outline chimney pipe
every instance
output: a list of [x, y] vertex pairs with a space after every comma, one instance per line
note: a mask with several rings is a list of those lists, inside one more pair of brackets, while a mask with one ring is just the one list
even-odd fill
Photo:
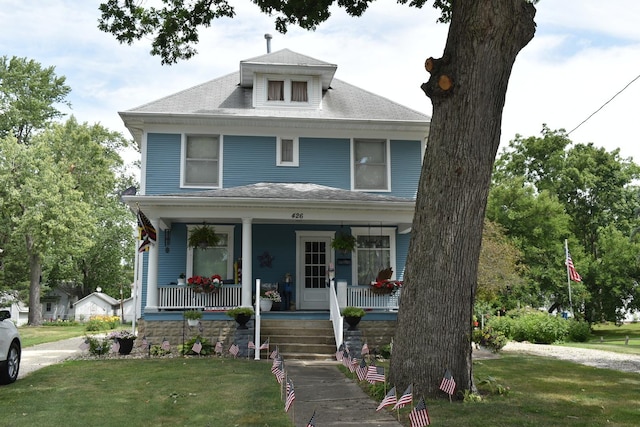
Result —
[[267, 53], [271, 53], [271, 43], [272, 35], [270, 34], [265, 34], [264, 37], [266, 39], [267, 47]]

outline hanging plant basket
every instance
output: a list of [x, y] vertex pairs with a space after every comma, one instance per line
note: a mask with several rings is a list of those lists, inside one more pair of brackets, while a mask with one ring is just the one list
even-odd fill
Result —
[[341, 252], [346, 253], [353, 252], [356, 246], [356, 240], [355, 236], [342, 232], [338, 232], [335, 237], [331, 242], [331, 247]]
[[218, 244], [219, 240], [218, 236], [215, 233], [215, 228], [211, 226], [204, 225], [196, 227], [190, 231], [188, 241], [188, 246], [194, 248], [200, 248], [205, 249], [208, 247], [216, 246]]

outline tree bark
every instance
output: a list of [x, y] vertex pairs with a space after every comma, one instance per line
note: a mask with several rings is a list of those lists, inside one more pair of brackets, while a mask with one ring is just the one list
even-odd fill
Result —
[[[509, 77], [517, 54], [533, 38], [535, 31], [535, 7], [524, 0], [456, 0], [453, 4], [451, 23], [442, 60], [429, 61], [431, 78], [421, 87], [432, 100], [433, 112], [428, 143], [420, 179], [411, 239], [390, 369], [390, 381], [401, 390], [413, 382], [415, 395], [434, 398], [447, 396], [438, 389], [446, 368], [450, 370], [457, 384], [456, 391], [472, 389], [471, 337], [473, 305], [475, 294], [484, 215], [494, 160], [499, 145], [502, 114]], [[441, 76], [447, 76], [453, 84], [445, 90], [441, 85]]]
[[27, 250], [29, 258], [30, 274], [29, 302], [28, 325], [37, 326], [42, 325], [42, 309], [40, 300], [41, 292], [41, 282], [40, 284], [42, 268], [41, 260], [38, 254], [34, 252], [32, 238], [27, 235]]

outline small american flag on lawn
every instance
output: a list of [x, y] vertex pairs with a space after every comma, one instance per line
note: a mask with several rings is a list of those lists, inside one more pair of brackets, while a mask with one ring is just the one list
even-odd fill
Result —
[[170, 351], [171, 348], [170, 345], [169, 341], [165, 338], [164, 337], [161, 346], [162, 350], [166, 351]]
[[279, 383], [281, 384], [284, 379], [285, 376], [284, 371], [284, 361], [281, 359], [275, 359], [271, 370], [274, 375]]
[[367, 343], [364, 343], [362, 348], [361, 351], [361, 355], [363, 356], [367, 354], [369, 354], [369, 350], [368, 345]]
[[237, 356], [239, 352], [239, 348], [234, 342], [229, 349], [229, 353], [233, 355], [234, 357], [238, 357]]
[[276, 359], [278, 357], [279, 353], [278, 347], [276, 345], [276, 349], [272, 351], [269, 357], [272, 359]]
[[386, 395], [377, 408], [376, 411], [379, 411], [386, 406], [388, 406], [396, 404], [397, 400], [396, 396], [396, 392], [395, 385]]
[[315, 410], [306, 427], [316, 427], [315, 422]]
[[146, 337], [147, 336], [143, 336], [143, 338], [141, 344], [142, 347], [148, 347], [149, 345], [148, 341]]
[[291, 379], [287, 379], [286, 394], [285, 408], [285, 412], [288, 412], [292, 404], [295, 399], [294, 385]]
[[115, 340], [111, 348], [111, 352], [114, 353], [118, 353], [120, 348], [120, 343], [116, 340]]
[[384, 382], [385, 380], [384, 367], [378, 367], [374, 365], [370, 365], [368, 368], [366, 379], [369, 383], [373, 384], [376, 382]]
[[262, 350], [266, 349], [267, 351], [269, 348], [269, 339], [270, 341], [269, 337], [260, 347], [259, 349]]
[[456, 385], [455, 381], [451, 373], [447, 368], [445, 372], [444, 376], [441, 382], [439, 389], [443, 391], [451, 396], [454, 393]]
[[214, 348], [215, 353], [220, 354], [222, 353], [223, 349], [222, 343], [219, 341], [217, 341]]
[[195, 353], [200, 354], [200, 353], [202, 349], [202, 344], [198, 338], [192, 347], [192, 349]]
[[254, 349], [256, 348], [254, 343], [252, 342], [254, 341], [249, 341], [248, 344], [248, 349]]
[[356, 369], [356, 373], [360, 381], [364, 381], [366, 378], [367, 372], [368, 370], [366, 362], [363, 358], [359, 365]]
[[84, 339], [81, 343], [79, 347], [81, 350], [85, 350], [89, 349], [90, 345], [89, 346], [89, 341], [88, 339]]
[[402, 408], [407, 404], [411, 403], [412, 401], [412, 384], [410, 384], [399, 399], [398, 400], [393, 409], [395, 410], [401, 408]]
[[357, 358], [352, 358], [350, 363], [348, 367], [351, 373], [355, 372], [355, 371], [359, 364]]
[[422, 427], [430, 425], [430, 420], [424, 399], [425, 398], [421, 398], [421, 399], [414, 409], [410, 412], [409, 416], [410, 422], [411, 427]]

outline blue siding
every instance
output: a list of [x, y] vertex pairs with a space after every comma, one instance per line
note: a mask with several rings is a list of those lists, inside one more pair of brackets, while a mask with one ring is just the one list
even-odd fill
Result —
[[417, 194], [417, 188], [422, 165], [420, 141], [402, 141], [392, 140], [391, 143], [391, 194], [395, 196], [415, 199]]
[[180, 166], [181, 134], [165, 134], [149, 133], [147, 137], [146, 189], [146, 195], [157, 194], [171, 193], [180, 191]]
[[349, 159], [349, 139], [305, 138], [299, 138], [299, 150], [300, 154], [298, 167], [288, 167], [276, 166], [276, 137], [224, 136], [224, 179], [223, 186], [227, 188], [252, 184], [259, 182], [308, 182], [340, 188], [348, 189], [350, 184]]
[[404, 279], [405, 267], [408, 254], [409, 244], [411, 234], [396, 234], [396, 264], [398, 269], [396, 272], [396, 277], [399, 281]]

